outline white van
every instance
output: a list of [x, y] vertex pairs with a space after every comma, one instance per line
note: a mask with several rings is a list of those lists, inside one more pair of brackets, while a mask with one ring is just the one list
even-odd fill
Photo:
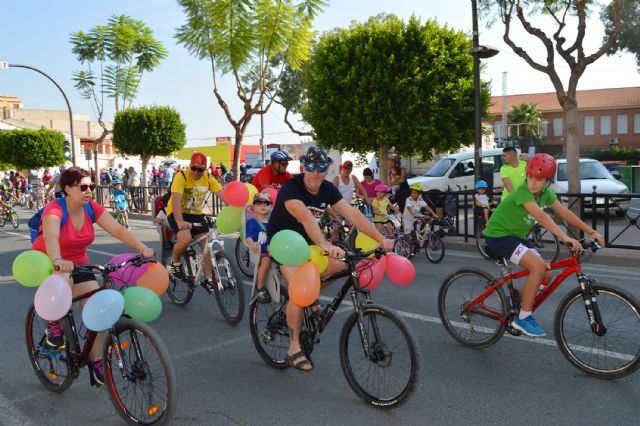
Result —
[[[424, 186], [426, 192], [433, 191], [457, 191], [466, 189], [469, 190], [474, 189], [475, 185], [474, 178], [475, 174], [474, 169], [474, 163], [475, 151], [466, 151], [448, 155], [443, 157], [423, 175], [412, 178], [408, 180], [409, 184], [420, 183]], [[488, 173], [493, 172], [494, 177], [493, 182], [494, 189], [503, 187], [499, 172], [503, 162], [502, 157], [503, 149], [481, 150], [481, 160], [484, 173]]]

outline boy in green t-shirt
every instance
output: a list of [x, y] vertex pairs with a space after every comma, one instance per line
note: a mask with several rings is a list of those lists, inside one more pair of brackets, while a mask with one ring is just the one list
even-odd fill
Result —
[[506, 258], [513, 263], [527, 269], [529, 273], [521, 293], [521, 311], [511, 325], [529, 336], [541, 337], [546, 334], [538, 325], [532, 313], [534, 299], [540, 284], [544, 278], [549, 279], [551, 274], [541, 256], [525, 238], [534, 226], [536, 221], [577, 252], [582, 250], [580, 243], [566, 234], [542, 209], [546, 206], [551, 207], [557, 215], [567, 222], [583, 231], [592, 239], [596, 240], [604, 247], [604, 238], [563, 205], [549, 186], [556, 170], [556, 161], [547, 154], [538, 154], [530, 159], [526, 167], [526, 179], [506, 200], [502, 201], [489, 220], [485, 231], [487, 252], [493, 257]]

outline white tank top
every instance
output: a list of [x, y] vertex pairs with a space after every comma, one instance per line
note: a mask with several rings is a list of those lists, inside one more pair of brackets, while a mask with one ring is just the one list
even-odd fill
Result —
[[343, 198], [347, 203], [351, 204], [355, 187], [355, 185], [352, 174], [349, 177], [349, 181], [346, 185], [343, 181], [343, 177], [340, 175], [338, 175], [338, 189], [341, 194]]

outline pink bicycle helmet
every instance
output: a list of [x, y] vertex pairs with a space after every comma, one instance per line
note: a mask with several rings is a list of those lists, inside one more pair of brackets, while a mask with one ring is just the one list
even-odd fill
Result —
[[384, 193], [388, 192], [388, 186], [385, 184], [379, 184], [374, 187], [375, 192], [384, 192]]

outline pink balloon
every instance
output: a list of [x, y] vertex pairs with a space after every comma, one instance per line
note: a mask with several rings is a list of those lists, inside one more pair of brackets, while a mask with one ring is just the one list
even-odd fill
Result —
[[224, 191], [224, 199], [229, 205], [237, 207], [244, 207], [247, 203], [249, 196], [249, 189], [242, 183], [238, 181], [233, 181], [226, 185]]
[[[149, 265], [145, 263], [138, 267], [128, 264], [125, 267], [110, 273], [109, 276], [113, 284], [118, 287], [135, 284], [146, 271]], [[116, 256], [110, 260], [110, 263], [120, 263], [137, 255], [134, 253], [123, 253], [117, 256]]]
[[356, 266], [356, 271], [361, 288], [365, 288], [371, 290], [375, 289], [379, 285], [383, 278], [386, 264], [384, 258], [378, 259], [374, 257], [361, 260]]
[[274, 188], [266, 188], [261, 192], [265, 192], [269, 194], [272, 204], [275, 204], [276, 198], [277, 198], [278, 190]]
[[394, 283], [401, 286], [406, 285], [412, 282], [416, 273], [414, 265], [407, 259], [401, 256], [394, 254], [388, 254], [386, 257], [386, 269], [388, 278]]
[[37, 313], [41, 318], [50, 321], [60, 320], [70, 309], [72, 302], [72, 293], [70, 285], [68, 281], [60, 275], [56, 274], [52, 274], [44, 280], [37, 290], [34, 299], [34, 306]]

